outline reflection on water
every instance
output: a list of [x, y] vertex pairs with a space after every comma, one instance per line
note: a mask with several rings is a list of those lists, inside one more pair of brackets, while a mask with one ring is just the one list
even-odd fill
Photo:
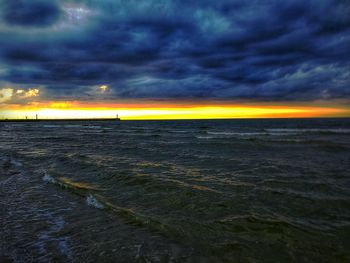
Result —
[[97, 262], [159, 262], [299, 262], [308, 261], [331, 262], [345, 262], [349, 260], [350, 228], [350, 119], [304, 119], [298, 120], [166, 121], [63, 123], [0, 123], [0, 202], [1, 212], [0, 229], [0, 261], [11, 260], [41, 262]]

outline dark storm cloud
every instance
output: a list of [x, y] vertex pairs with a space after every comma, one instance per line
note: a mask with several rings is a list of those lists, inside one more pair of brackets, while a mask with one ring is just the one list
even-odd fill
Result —
[[52, 24], [58, 19], [60, 14], [60, 10], [59, 6], [55, 0], [49, 0], [51, 1], [43, 0], [2, 0], [1, 5], [3, 18], [5, 22], [12, 25], [29, 26], [47, 26]]
[[76, 0], [48, 1], [0, 0], [1, 13], [0, 36], [0, 77], [2, 82], [18, 85], [39, 85], [46, 88], [46, 98], [56, 99], [65, 94], [73, 99], [78, 99], [89, 92], [93, 86], [107, 84], [110, 88], [109, 98], [206, 98], [273, 100], [307, 100], [341, 98], [349, 98], [350, 70], [350, 3], [345, 0], [313, 0], [309, 1], [293, 0], [214, 1], [206, 0], [199, 1], [105, 0]]

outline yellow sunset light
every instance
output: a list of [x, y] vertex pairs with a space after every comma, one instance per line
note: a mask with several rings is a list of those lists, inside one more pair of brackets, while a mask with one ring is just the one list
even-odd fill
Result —
[[38, 96], [40, 91], [39, 89], [35, 88], [34, 89], [30, 89], [27, 91], [26, 91], [24, 96], [27, 98], [34, 97]]
[[102, 93], [103, 91], [103, 93], [107, 91], [109, 87], [106, 85], [101, 85], [99, 88]]
[[64, 102], [34, 103], [24, 106], [14, 105], [9, 108], [0, 109], [1, 116], [4, 118], [23, 118], [23, 116], [38, 114], [41, 119], [105, 118], [114, 118], [118, 113], [122, 119], [127, 120], [166, 119], [212, 119], [243, 118], [269, 118], [320, 117], [349, 116], [350, 110], [346, 108], [313, 106], [300, 106], [296, 105], [284, 106], [274, 106], [256, 105], [252, 106], [246, 105], [195, 105], [191, 104], [187, 105], [180, 105], [175, 103], [163, 104], [120, 104], [116, 105], [110, 104], [94, 104], [75, 102]]

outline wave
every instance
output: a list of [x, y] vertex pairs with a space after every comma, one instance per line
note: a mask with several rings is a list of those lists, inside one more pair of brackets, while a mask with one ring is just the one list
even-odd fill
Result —
[[201, 139], [213, 139], [232, 138], [247, 139], [254, 138], [272, 136], [279, 136], [292, 135], [296, 135], [296, 133], [292, 134], [290, 133], [286, 134], [284, 133], [268, 132], [264, 131], [260, 132], [212, 132], [208, 131], [205, 133], [209, 135], [200, 135], [196, 136], [196, 138]]
[[101, 129], [102, 127], [98, 125], [83, 125], [83, 128], [90, 129]]
[[45, 173], [43, 177], [42, 178], [43, 181], [50, 183], [56, 183], [56, 181], [53, 177], [48, 174]]
[[16, 167], [22, 167], [22, 163], [14, 159], [11, 159], [10, 163], [11, 161], [11, 165], [15, 166]]
[[[335, 128], [331, 129], [329, 128], [311, 129], [301, 128], [303, 129], [295, 128], [272, 128], [270, 129], [264, 129], [263, 131], [255, 132], [242, 132], [220, 131], [207, 131], [205, 135], [196, 135], [195, 137], [198, 139], [212, 139], [235, 138], [243, 139], [258, 138], [281, 137], [294, 136], [306, 134], [350, 134], [350, 129], [346, 129], [342, 128], [336, 129]], [[299, 139], [295, 139], [296, 143]], [[302, 140], [299, 141], [302, 142]]]
[[198, 139], [214, 139], [219, 137], [211, 136], [194, 136]]
[[76, 182], [70, 179], [65, 177], [61, 177], [55, 178], [49, 174], [45, 173], [42, 179], [44, 181], [50, 183], [55, 184], [65, 189], [67, 189], [76, 193], [80, 195], [85, 195], [84, 193], [88, 191], [100, 191], [105, 190], [97, 187], [87, 183], [81, 182]]
[[295, 138], [289, 139], [291, 138], [279, 139], [261, 138], [261, 140], [265, 142], [276, 143], [283, 143], [299, 145], [308, 145], [314, 147], [322, 148], [323, 150], [330, 151], [345, 151], [349, 150], [349, 147], [345, 144], [340, 144], [340, 143], [328, 140], [307, 139], [299, 139]]
[[267, 137], [268, 134], [266, 133], [233, 133], [225, 132], [219, 133], [218, 131], [218, 133], [206, 135], [196, 135], [195, 138], [204, 140], [219, 139], [231, 139], [248, 140]]
[[265, 135], [268, 133], [264, 132], [209, 132], [208, 130], [207, 134], [215, 135], [230, 136], [256, 136]]
[[316, 229], [310, 227], [310, 225], [303, 225], [299, 223], [294, 222], [290, 219], [286, 218], [282, 218], [268, 217], [261, 215], [243, 215], [239, 216], [229, 216], [225, 218], [212, 222], [212, 224], [217, 226], [218, 230], [223, 228], [228, 231], [239, 232], [255, 232], [264, 231], [264, 233], [269, 233], [269, 232], [273, 234], [278, 233], [283, 233], [287, 231], [296, 230], [296, 231], [313, 233]]
[[18, 168], [22, 167], [22, 163], [19, 161], [11, 157], [11, 156], [2, 155], [0, 156], [0, 160], [2, 163], [2, 167], [5, 168], [9, 168], [13, 167]]
[[54, 124], [46, 124], [41, 126], [44, 128], [63, 128], [77, 128], [94, 129], [98, 129], [102, 128], [101, 126], [97, 125], [89, 125], [73, 124], [66, 124], [62, 125]]
[[[81, 183], [73, 182], [65, 177], [64, 179], [60, 178], [56, 179], [46, 173], [43, 178], [44, 181], [55, 184], [76, 194], [85, 198], [88, 205], [102, 210], [107, 210], [115, 213], [121, 216], [128, 221], [133, 224], [141, 225], [142, 226], [146, 226], [153, 230], [159, 231], [163, 231], [172, 228], [156, 219], [136, 212], [133, 209], [121, 207], [111, 203], [105, 198], [101, 195], [94, 193], [94, 191], [98, 191], [100, 189], [85, 183]], [[175, 232], [172, 229], [171, 232]]]
[[170, 130], [167, 132], [172, 133], [190, 133], [193, 131], [179, 130]]
[[77, 124], [72, 124], [70, 125], [63, 125], [64, 128], [80, 128], [84, 126]]
[[[176, 222], [170, 219], [162, 219], [155, 217], [157, 216], [143, 214], [133, 209], [120, 206], [112, 203], [105, 197], [97, 192], [102, 189], [89, 184], [81, 182], [74, 182], [67, 178], [55, 178], [48, 174], [45, 174], [42, 179], [46, 182], [55, 184], [63, 189], [67, 190], [84, 198], [87, 205], [95, 208], [113, 213], [121, 217], [129, 223], [135, 225], [148, 228], [149, 230], [157, 232], [173, 238], [187, 240], [194, 237], [194, 231], [191, 232], [191, 226], [193, 226], [194, 222]], [[198, 186], [192, 187], [197, 190], [208, 190], [207, 188]], [[196, 235], [200, 235], [199, 231]], [[201, 229], [204, 226], [200, 226]]]
[[96, 197], [91, 194], [89, 195], [88, 195], [86, 199], [86, 203], [90, 206], [92, 206], [99, 209], [103, 209], [106, 207], [96, 199]]
[[305, 133], [326, 133], [345, 134], [350, 133], [350, 129], [342, 128], [271, 128], [269, 129], [265, 129], [267, 132], [272, 133], [279, 133], [283, 134], [288, 133], [288, 134], [293, 133], [298, 133], [296, 134]]

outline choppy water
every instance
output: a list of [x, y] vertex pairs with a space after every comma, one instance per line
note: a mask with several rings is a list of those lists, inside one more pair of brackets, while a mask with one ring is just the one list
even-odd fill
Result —
[[232, 262], [350, 262], [350, 119], [304, 119], [300, 120], [253, 120], [173, 121], [70, 122], [0, 123], [0, 262]]

